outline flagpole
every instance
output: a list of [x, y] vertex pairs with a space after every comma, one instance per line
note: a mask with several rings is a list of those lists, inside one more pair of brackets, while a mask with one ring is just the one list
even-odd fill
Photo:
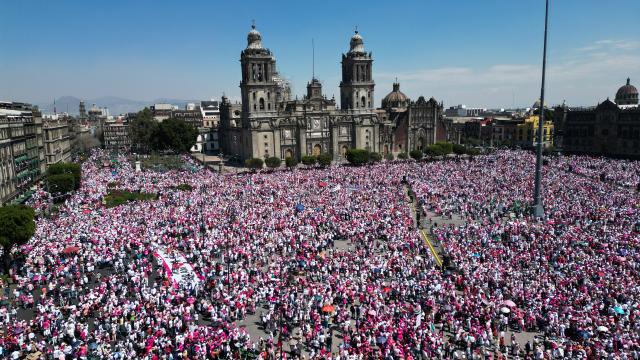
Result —
[[542, 165], [543, 126], [545, 118], [544, 105], [546, 64], [547, 42], [548, 14], [549, 4], [549, 0], [545, 0], [545, 16], [544, 39], [543, 52], [542, 75], [541, 90], [537, 138], [536, 161], [535, 183], [534, 198], [534, 203], [533, 212], [535, 217], [544, 217], [544, 210], [541, 191]]

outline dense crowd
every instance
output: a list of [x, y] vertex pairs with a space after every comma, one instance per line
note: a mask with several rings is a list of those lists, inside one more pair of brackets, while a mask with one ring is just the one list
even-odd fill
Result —
[[[5, 286], [0, 311], [3, 327], [0, 357], [19, 358], [31, 353], [46, 359], [184, 359], [251, 358], [416, 359], [451, 358], [640, 358], [640, 326], [636, 320], [640, 298], [637, 273], [640, 207], [638, 193], [618, 185], [637, 178], [638, 164], [577, 157], [554, 159], [544, 169], [545, 218], [537, 220], [526, 214], [532, 195], [534, 157], [524, 152], [503, 152], [462, 161], [384, 163], [367, 166], [218, 175], [191, 162], [182, 170], [136, 172], [124, 155], [105, 165], [106, 153], [96, 151], [83, 165], [83, 186], [62, 204], [55, 215], [39, 217], [35, 237], [16, 250], [11, 287]], [[410, 187], [423, 211], [441, 216], [462, 215], [465, 224], [458, 226], [432, 225], [433, 238], [443, 245], [446, 271], [436, 264], [417, 227], [407, 191]], [[155, 194], [155, 200], [136, 201], [113, 207], [105, 206], [104, 196], [117, 190]], [[39, 191], [31, 203], [44, 214], [50, 202], [47, 192]], [[526, 344], [518, 344], [514, 332], [528, 332], [539, 337]], [[600, 181], [596, 173], [609, 166], [612, 181]]]
[[[457, 311], [443, 310], [454, 322], [453, 333], [461, 333], [478, 338], [501, 327], [541, 333], [554, 340], [551, 356], [558, 358], [638, 358], [640, 354], [640, 324], [635, 317], [639, 315], [640, 293], [638, 271], [640, 232], [640, 198], [635, 189], [621, 186], [637, 180], [638, 162], [608, 160], [575, 156], [549, 160], [551, 165], [543, 167], [543, 195], [546, 217], [536, 220], [524, 211], [532, 201], [535, 159], [532, 154], [501, 152], [461, 166], [455, 162], [427, 164], [411, 174], [413, 186], [426, 211], [440, 215], [461, 214], [466, 220], [463, 226], [435, 226], [433, 232], [456, 268], [455, 281], [459, 293], [447, 301]], [[607, 175], [600, 181], [602, 172]]]

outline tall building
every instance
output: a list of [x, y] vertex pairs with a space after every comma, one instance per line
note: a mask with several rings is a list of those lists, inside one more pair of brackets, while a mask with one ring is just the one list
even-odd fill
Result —
[[79, 118], [81, 121], [85, 121], [87, 118], [87, 114], [84, 101], [80, 101], [79, 106]]
[[32, 187], [45, 171], [45, 164], [44, 160], [42, 118], [40, 112], [28, 104], [12, 102], [0, 102], [0, 205], [12, 202], [21, 203], [30, 197], [33, 191]]
[[270, 50], [263, 47], [261, 34], [253, 26], [247, 37], [247, 45], [240, 57], [242, 79], [240, 83], [242, 104], [233, 104], [224, 96], [220, 105], [220, 119], [219, 132], [221, 151], [225, 154], [242, 158], [277, 156], [281, 158], [296, 157], [311, 154], [330, 153], [335, 160], [343, 159], [347, 150], [353, 148], [360, 148], [382, 153], [407, 151], [432, 144], [438, 137], [438, 120], [442, 120], [442, 104], [432, 99], [428, 101], [421, 97], [415, 103], [407, 101], [406, 105], [412, 109], [402, 116], [395, 116], [392, 109], [375, 109], [374, 97], [373, 60], [371, 53], [366, 52], [362, 36], [356, 31], [350, 40], [348, 52], [342, 55], [342, 79], [340, 83], [340, 109], [333, 98], [329, 99], [323, 94], [321, 81], [313, 76], [307, 85], [307, 93], [300, 99], [290, 100], [290, 86], [278, 74], [275, 58]]
[[619, 157], [640, 158], [640, 109], [638, 105], [638, 91], [627, 78], [626, 84], [619, 88], [616, 94], [616, 103], [608, 99], [594, 107], [572, 109], [565, 104], [556, 108], [554, 114], [556, 132], [555, 137], [556, 147], [567, 153], [578, 153]]
[[45, 119], [43, 121], [43, 129], [44, 151], [45, 161], [47, 166], [57, 163], [70, 161], [71, 157], [71, 141], [69, 132], [70, 126], [68, 117], [56, 115], [51, 118]]
[[131, 140], [129, 135], [128, 122], [126, 118], [119, 118], [112, 120], [106, 120], [103, 125], [104, 148], [111, 150], [125, 150], [130, 148], [131, 144]]

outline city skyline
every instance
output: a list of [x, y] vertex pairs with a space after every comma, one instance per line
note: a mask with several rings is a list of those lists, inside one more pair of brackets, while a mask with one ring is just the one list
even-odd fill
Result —
[[[413, 100], [422, 95], [442, 100], [447, 108], [461, 103], [471, 106], [492, 107], [530, 107], [539, 92], [544, 4], [540, 1], [476, 3], [464, 0], [456, 4], [433, 2], [410, 2], [396, 11], [385, 11], [384, 3], [375, 2], [369, 7], [330, 2], [325, 8], [313, 9], [312, 14], [302, 4], [288, 3], [285, 12], [253, 1], [242, 7], [232, 4], [193, 3], [189, 6], [150, 2], [95, 4], [88, 6], [74, 1], [61, 4], [41, 2], [5, 4], [9, 20], [0, 25], [0, 39], [8, 50], [0, 58], [0, 75], [5, 85], [0, 90], [0, 99], [44, 103], [63, 96], [86, 98], [114, 96], [137, 100], [161, 98], [196, 99], [220, 98], [223, 93], [239, 101], [239, 53], [246, 45], [246, 36], [253, 18], [262, 36], [264, 46], [272, 50], [278, 60], [278, 70], [293, 84], [293, 96], [301, 97], [312, 72], [312, 38], [315, 43], [315, 74], [322, 82], [326, 97], [339, 94], [340, 57], [346, 50], [356, 25], [364, 39], [365, 50], [373, 52], [373, 78], [376, 83], [376, 107], [397, 77], [403, 91]], [[547, 95], [547, 104], [593, 105], [613, 95], [629, 76], [637, 85], [640, 75], [640, 34], [632, 19], [640, 10], [640, 4], [632, 1], [616, 1], [617, 9], [626, 8], [624, 12], [607, 12], [595, 1], [551, 2]], [[25, 27], [21, 13], [33, 14], [32, 26]]]

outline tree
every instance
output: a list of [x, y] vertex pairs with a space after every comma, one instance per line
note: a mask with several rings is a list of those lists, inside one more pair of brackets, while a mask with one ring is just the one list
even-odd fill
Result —
[[49, 192], [53, 194], [64, 194], [74, 190], [74, 186], [75, 182], [73, 174], [64, 173], [62, 174], [48, 175], [46, 179], [48, 187]]
[[54, 175], [68, 174], [72, 175], [73, 179], [73, 186], [72, 190], [75, 189], [79, 189], [81, 184], [81, 165], [74, 163], [57, 163], [49, 166], [46, 174], [47, 178]]
[[370, 155], [368, 150], [362, 149], [349, 149], [346, 153], [346, 157], [348, 162], [353, 165], [359, 166], [368, 163], [370, 160]]
[[268, 157], [265, 161], [266, 166], [272, 169], [278, 168], [281, 164], [281, 159], [277, 157], [273, 156], [274, 157]]
[[298, 162], [296, 158], [292, 156], [290, 156], [286, 158], [285, 161], [286, 166], [291, 169], [297, 166]]
[[401, 160], [407, 160], [408, 158], [408, 156], [406, 152], [402, 152], [398, 154], [397, 158]]
[[258, 169], [262, 169], [264, 161], [260, 158], [250, 158], [252, 159], [247, 159], [245, 162], [245, 166], [250, 169], [254, 170], [254, 171]]
[[466, 150], [466, 149], [463, 145], [457, 144], [453, 144], [452, 147], [453, 153], [460, 155], [465, 154]]
[[129, 121], [128, 128], [130, 139], [131, 137], [132, 146], [136, 151], [144, 153], [154, 150], [158, 148], [159, 123], [153, 119], [152, 112], [147, 107], [136, 114], [134, 118]]
[[316, 156], [310, 155], [304, 155], [306, 156], [302, 156], [301, 161], [304, 165], [310, 166], [315, 164], [317, 159], [316, 160]]
[[412, 150], [409, 154], [414, 160], [418, 160], [422, 159], [423, 155], [422, 151], [418, 149], [414, 149], [416, 150]]
[[5, 274], [8, 273], [11, 260], [11, 251], [14, 246], [24, 244], [32, 237], [35, 232], [35, 223], [34, 221], [35, 213], [33, 209], [23, 205], [9, 205], [0, 208], [0, 245], [3, 249], [3, 266]]
[[330, 166], [332, 161], [332, 155], [328, 153], [322, 153], [317, 157], [317, 161], [320, 166], [325, 167]]
[[176, 153], [188, 153], [195, 144], [198, 136], [198, 131], [195, 126], [180, 119], [170, 118], [159, 124], [158, 149], [172, 151]]
[[380, 153], [374, 152], [370, 152], [369, 155], [369, 161], [373, 163], [378, 162], [379, 162], [382, 160], [382, 156]]
[[393, 153], [389, 152], [385, 155], [385, 160], [389, 161], [393, 161], [394, 159]]
[[440, 148], [440, 152], [442, 155], [446, 155], [452, 153], [453, 151], [453, 144], [444, 142], [439, 142], [435, 144], [434, 145]]

